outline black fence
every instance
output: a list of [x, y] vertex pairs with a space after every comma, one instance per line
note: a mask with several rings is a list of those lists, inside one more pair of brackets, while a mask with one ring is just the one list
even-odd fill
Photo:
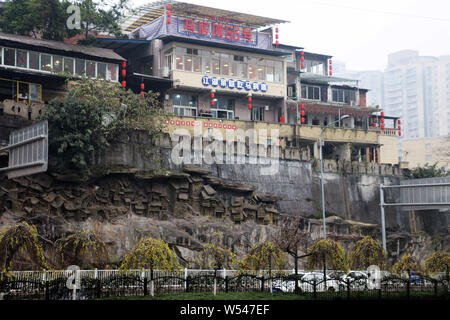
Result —
[[217, 273], [192, 275], [184, 277], [177, 274], [171, 275], [158, 275], [151, 271], [141, 275], [135, 274], [118, 273], [107, 277], [96, 278], [88, 276], [79, 278], [79, 287], [71, 287], [72, 279], [67, 276], [58, 276], [48, 280], [2, 275], [0, 279], [0, 299], [9, 300], [45, 300], [100, 299], [114, 297], [151, 296], [170, 293], [195, 292], [225, 293], [238, 292], [283, 292], [301, 295], [306, 299], [330, 300], [355, 299], [450, 299], [448, 275], [437, 279], [420, 275], [408, 276], [389, 275], [379, 279], [377, 283], [371, 283], [370, 279], [366, 277], [323, 276], [319, 274], [313, 274], [308, 276], [288, 275], [267, 276], [251, 274], [235, 274], [231, 276], [222, 276]]

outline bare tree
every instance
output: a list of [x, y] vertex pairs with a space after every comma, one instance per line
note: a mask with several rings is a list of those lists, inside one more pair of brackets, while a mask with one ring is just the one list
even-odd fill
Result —
[[[298, 274], [298, 260], [304, 258], [311, 255], [307, 253], [309, 244], [309, 233], [303, 230], [303, 219], [300, 217], [285, 217], [281, 223], [279, 233], [273, 236], [273, 242], [282, 250], [294, 258], [294, 266], [296, 277]], [[296, 278], [295, 285], [295, 290], [298, 291], [298, 282]]]

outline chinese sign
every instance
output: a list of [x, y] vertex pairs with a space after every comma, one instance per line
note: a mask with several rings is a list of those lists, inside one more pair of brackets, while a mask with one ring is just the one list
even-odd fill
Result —
[[219, 21], [207, 20], [187, 17], [179, 16], [177, 19], [177, 32], [184, 35], [193, 36], [197, 38], [203, 38], [211, 40], [220, 40], [225, 42], [243, 45], [258, 46], [258, 32], [251, 28]]
[[[166, 125], [186, 126], [197, 127], [201, 127], [202, 122], [198, 121], [191, 121], [171, 120], [167, 120], [165, 121]], [[229, 125], [220, 123], [208, 122], [204, 122], [203, 125], [204, 128], [216, 128], [230, 130], [237, 130], [237, 126], [235, 125]]]
[[208, 86], [233, 89], [251, 91], [257, 92], [259, 91], [265, 93], [268, 89], [268, 85], [263, 82], [261, 83], [248, 81], [229, 79], [213, 77], [204, 76], [202, 79], [202, 84], [206, 87]]

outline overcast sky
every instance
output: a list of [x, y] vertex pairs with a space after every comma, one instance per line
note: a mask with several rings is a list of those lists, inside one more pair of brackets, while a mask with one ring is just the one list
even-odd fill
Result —
[[[301, 46], [308, 51], [332, 55], [334, 60], [339, 60], [346, 64], [347, 69], [354, 70], [384, 70], [387, 64], [387, 55], [398, 50], [409, 49], [418, 50], [420, 54], [433, 56], [450, 55], [450, 0], [291, 0], [183, 0], [185, 2], [291, 21], [280, 26], [280, 43]], [[135, 6], [153, 2], [148, 0], [131, 0]]]

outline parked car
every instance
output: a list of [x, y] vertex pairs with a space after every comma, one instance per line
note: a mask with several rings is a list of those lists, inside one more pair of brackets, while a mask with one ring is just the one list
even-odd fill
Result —
[[349, 281], [351, 290], [367, 290], [368, 288], [368, 282], [369, 278], [367, 274], [363, 272], [359, 271], [352, 271], [347, 274], [344, 274], [341, 278], [341, 280], [339, 284], [341, 290], [346, 290], [347, 288], [347, 281]]
[[326, 286], [325, 285], [324, 277], [323, 273], [313, 272], [304, 275], [300, 282], [300, 290], [303, 292], [314, 292], [314, 283], [316, 283], [316, 288], [317, 292], [322, 292], [327, 291], [331, 292], [335, 291], [339, 291], [339, 281], [335, 279], [331, 279], [327, 277]]

